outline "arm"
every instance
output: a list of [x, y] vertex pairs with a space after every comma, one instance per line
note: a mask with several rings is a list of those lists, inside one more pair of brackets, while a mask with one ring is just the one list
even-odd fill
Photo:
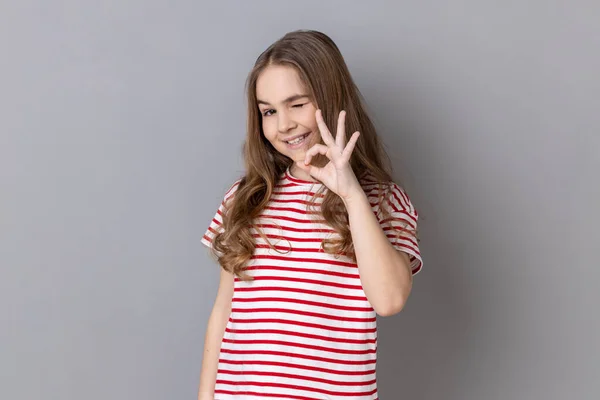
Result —
[[[338, 118], [337, 133], [334, 138], [325, 123], [321, 111], [316, 110], [316, 119], [324, 144], [315, 144], [306, 153], [304, 163], [296, 161], [297, 166], [317, 179], [342, 198], [348, 212], [350, 229], [356, 255], [361, 282], [366, 296], [377, 314], [384, 316], [396, 314], [403, 308], [412, 288], [412, 274], [408, 255], [396, 249], [388, 239], [372, 211], [368, 198], [357, 179], [350, 164], [350, 159], [360, 133], [355, 131], [346, 144], [345, 119], [345, 111], [341, 111]], [[325, 155], [330, 161], [323, 167], [310, 165], [311, 158], [317, 154]]]
[[218, 363], [221, 344], [226, 326], [230, 315], [234, 284], [234, 276], [221, 268], [220, 281], [216, 299], [210, 316], [208, 322], [205, 338], [204, 349], [198, 396], [198, 400], [214, 400], [214, 390], [217, 373]]
[[393, 315], [401, 311], [410, 293], [412, 286], [412, 274], [408, 254], [395, 249], [386, 236], [373, 212], [366, 193], [358, 186], [350, 196], [344, 200], [349, 216], [349, 224], [354, 245], [361, 282], [366, 295], [377, 314], [384, 316]]

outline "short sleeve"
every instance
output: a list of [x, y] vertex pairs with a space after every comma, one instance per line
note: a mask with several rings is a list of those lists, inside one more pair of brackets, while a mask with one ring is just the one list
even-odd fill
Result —
[[213, 239], [218, 232], [222, 232], [223, 228], [223, 217], [230, 202], [233, 198], [233, 196], [239, 186], [241, 179], [239, 179], [227, 190], [222, 201], [204, 234], [200, 242], [209, 248], [212, 248]]
[[[402, 251], [408, 254], [413, 275], [419, 272], [422, 268], [423, 264], [419, 248], [417, 237], [417, 232], [418, 214], [405, 191], [401, 187], [392, 181], [389, 186], [385, 188], [383, 199], [380, 200], [378, 184], [374, 184], [367, 194], [373, 210], [383, 230], [393, 246], [398, 250]], [[384, 216], [384, 210], [388, 212]]]

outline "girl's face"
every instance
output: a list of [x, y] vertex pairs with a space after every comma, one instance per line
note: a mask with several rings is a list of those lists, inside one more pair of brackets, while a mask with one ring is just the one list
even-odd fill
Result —
[[304, 161], [306, 151], [315, 144], [320, 142], [320, 135], [315, 117], [316, 107], [310, 100], [308, 94], [295, 69], [291, 67], [278, 65], [272, 65], [265, 68], [258, 78], [256, 85], [256, 92], [259, 110], [262, 116], [262, 127], [265, 136], [277, 151], [295, 161]]

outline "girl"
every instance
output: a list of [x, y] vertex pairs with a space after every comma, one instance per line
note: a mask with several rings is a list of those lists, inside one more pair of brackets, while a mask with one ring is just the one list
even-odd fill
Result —
[[416, 236], [417, 213], [405, 192], [392, 181], [386, 156], [341, 54], [334, 42], [322, 32], [296, 31], [287, 34], [268, 48], [259, 57], [247, 80], [248, 125], [244, 148], [245, 174], [230, 187], [202, 240], [212, 251], [222, 268], [217, 297], [208, 323], [198, 399], [377, 399], [376, 370], [377, 333], [375, 315], [388, 316], [398, 313], [406, 303], [412, 286], [412, 275], [420, 270], [422, 263]]

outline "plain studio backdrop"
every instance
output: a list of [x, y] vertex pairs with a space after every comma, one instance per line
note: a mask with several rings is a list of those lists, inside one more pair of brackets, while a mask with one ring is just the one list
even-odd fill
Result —
[[392, 318], [380, 318], [379, 387], [381, 399], [480, 400], [598, 399], [600, 389], [599, 255], [600, 235], [600, 4], [596, 1], [523, 1], [283, 2], [246, 1], [205, 4], [200, 1], [6, 1], [0, 5], [0, 398], [8, 400], [52, 399], [61, 400], [192, 399], [196, 396], [205, 328], [216, 292], [219, 268], [199, 242], [226, 190], [242, 172], [241, 145], [245, 135], [244, 81], [258, 54], [286, 32], [300, 28], [322, 30], [336, 40], [367, 103], [394, 163], [395, 177], [408, 192], [421, 214], [421, 247], [425, 263], [405, 310]]

